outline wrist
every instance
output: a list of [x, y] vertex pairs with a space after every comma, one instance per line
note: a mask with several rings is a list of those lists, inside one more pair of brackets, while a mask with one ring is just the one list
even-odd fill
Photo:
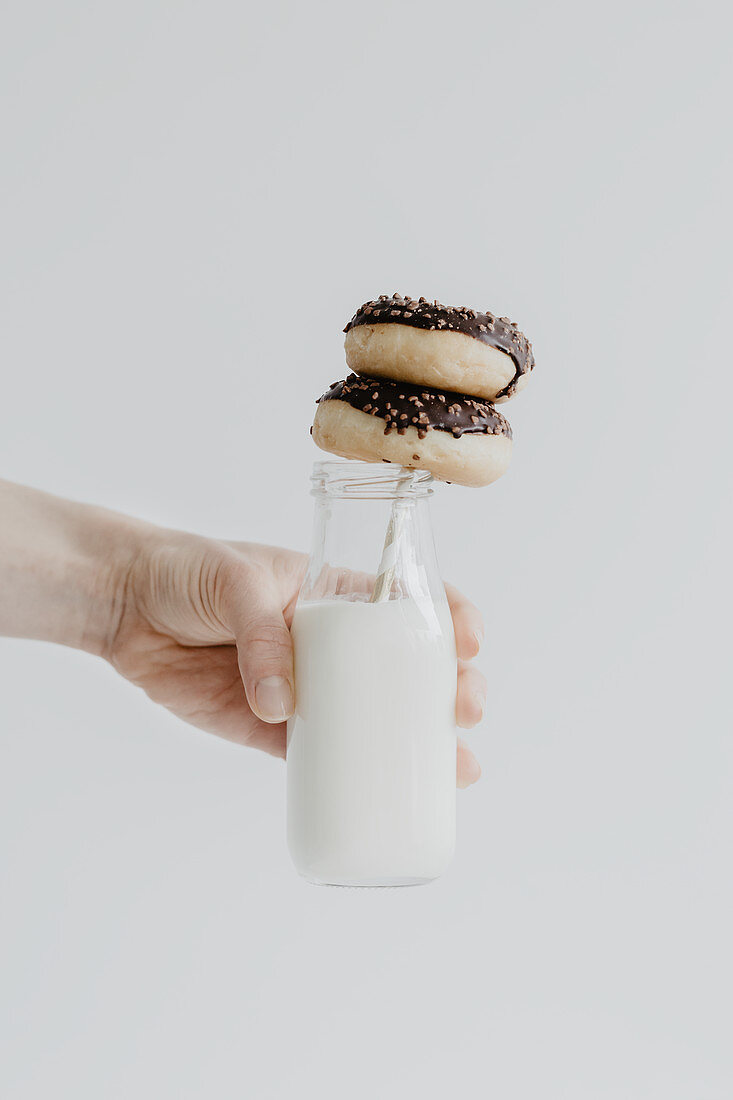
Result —
[[75, 552], [66, 565], [77, 612], [61, 640], [65, 644], [99, 656], [108, 657], [128, 602], [131, 574], [148, 531], [154, 529], [141, 522], [98, 508], [76, 504], [73, 520], [75, 535]]
[[127, 580], [148, 526], [99, 508], [67, 501], [24, 487], [0, 481], [0, 634], [50, 641], [102, 655], [107, 652], [123, 610]]

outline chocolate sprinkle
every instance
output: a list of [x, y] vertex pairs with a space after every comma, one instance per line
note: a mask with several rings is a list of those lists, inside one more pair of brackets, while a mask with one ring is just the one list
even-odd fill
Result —
[[[464, 434], [487, 434], [513, 436], [509, 423], [490, 403], [473, 398], [469, 407], [464, 395], [445, 391], [429, 390], [404, 383], [380, 379], [378, 399], [374, 394], [374, 380], [350, 374], [346, 379], [335, 384], [316, 403], [332, 400], [343, 401], [355, 409], [381, 417], [385, 422], [385, 435], [395, 430], [404, 435], [407, 425], [403, 422], [409, 417], [412, 426], [417, 423], [418, 435], [422, 440], [430, 429], [449, 432], [457, 439]], [[419, 420], [414, 416], [414, 405], [410, 402], [417, 394], [422, 399]]]
[[516, 389], [519, 378], [533, 370], [535, 362], [530, 342], [519, 330], [516, 324], [505, 317], [498, 318], [489, 312], [482, 313], [466, 307], [450, 307], [437, 302], [428, 302], [424, 297], [417, 300], [395, 294], [390, 298], [384, 295], [361, 306], [344, 328], [344, 332], [361, 325], [395, 323], [428, 330], [438, 330], [442, 332], [458, 332], [472, 337], [510, 356], [514, 362], [515, 374], [509, 383], [496, 395], [496, 399], [511, 397]]

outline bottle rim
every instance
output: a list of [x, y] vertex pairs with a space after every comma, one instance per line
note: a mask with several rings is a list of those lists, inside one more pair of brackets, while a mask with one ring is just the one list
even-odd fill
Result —
[[311, 479], [313, 495], [317, 497], [325, 496], [343, 499], [390, 499], [426, 497], [433, 493], [433, 477], [428, 471], [406, 467], [391, 463], [377, 463], [352, 460], [327, 460], [314, 463]]

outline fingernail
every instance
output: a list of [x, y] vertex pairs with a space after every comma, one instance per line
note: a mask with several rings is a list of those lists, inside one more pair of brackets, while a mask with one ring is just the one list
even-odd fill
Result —
[[269, 676], [259, 681], [255, 687], [255, 708], [259, 717], [268, 722], [281, 722], [292, 715], [294, 707], [294, 700], [292, 687], [287, 679], [281, 676]]
[[483, 627], [474, 630], [474, 638], [476, 642], [477, 649], [480, 649], [483, 643], [484, 639], [484, 632]]
[[480, 691], [474, 691], [474, 698], [480, 712], [480, 717], [479, 721], [483, 720], [486, 703], [486, 695]]

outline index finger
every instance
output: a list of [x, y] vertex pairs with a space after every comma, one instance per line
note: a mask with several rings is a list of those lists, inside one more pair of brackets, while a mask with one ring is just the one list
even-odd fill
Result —
[[484, 634], [483, 620], [480, 612], [476, 606], [472, 603], [453, 585], [446, 583], [445, 588], [453, 620], [456, 642], [456, 648], [458, 657], [465, 660], [471, 659], [478, 654]]

